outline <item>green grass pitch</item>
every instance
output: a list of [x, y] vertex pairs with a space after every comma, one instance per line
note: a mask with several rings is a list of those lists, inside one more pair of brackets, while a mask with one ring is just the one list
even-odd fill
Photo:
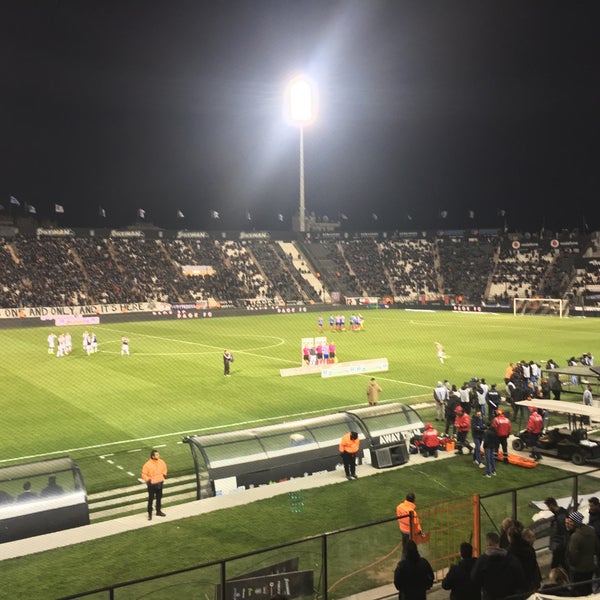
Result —
[[[0, 401], [3, 418], [3, 434], [0, 441], [0, 466], [68, 454], [79, 463], [89, 492], [134, 484], [149, 448], [159, 446], [174, 475], [192, 472], [192, 458], [186, 445], [180, 443], [184, 435], [253, 427], [366, 405], [365, 388], [370, 374], [323, 379], [316, 375], [280, 378], [279, 369], [301, 365], [301, 338], [317, 335], [317, 312], [220, 318], [129, 322], [96, 326], [100, 352], [89, 357], [82, 349], [81, 328], [71, 327], [73, 353], [61, 359], [47, 353], [46, 337], [52, 328], [0, 329], [4, 350], [2, 368], [3, 391]], [[443, 312], [387, 310], [365, 311], [364, 332], [329, 332], [325, 313], [325, 335], [336, 342], [340, 361], [387, 357], [390, 371], [376, 374], [382, 388], [381, 401], [419, 402], [430, 400], [437, 380], [447, 379], [459, 386], [474, 375], [503, 386], [503, 375], [508, 362], [523, 359], [545, 362], [550, 356], [563, 366], [569, 356], [597, 350], [600, 320]], [[226, 347], [235, 355], [231, 377], [223, 377], [222, 354]], [[130, 338], [131, 356], [120, 356], [120, 339], [124, 334]], [[438, 362], [435, 340], [443, 344], [448, 355], [444, 365]], [[111, 454], [111, 462], [100, 458]], [[424, 419], [433, 416], [425, 410]]]

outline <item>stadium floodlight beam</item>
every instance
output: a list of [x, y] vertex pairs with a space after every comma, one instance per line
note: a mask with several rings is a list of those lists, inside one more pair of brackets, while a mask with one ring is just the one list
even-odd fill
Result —
[[305, 218], [305, 191], [304, 168], [304, 127], [313, 122], [315, 115], [313, 85], [307, 78], [300, 76], [292, 79], [288, 85], [287, 97], [288, 113], [290, 120], [299, 127], [300, 138], [299, 157], [299, 231], [304, 233], [306, 229]]

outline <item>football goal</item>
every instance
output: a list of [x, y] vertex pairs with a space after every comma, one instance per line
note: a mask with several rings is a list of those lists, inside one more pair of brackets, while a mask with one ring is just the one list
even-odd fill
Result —
[[528, 314], [533, 315], [556, 316], [562, 318], [564, 315], [565, 302], [563, 299], [547, 298], [521, 298], [515, 297], [513, 300], [513, 313], [515, 316]]

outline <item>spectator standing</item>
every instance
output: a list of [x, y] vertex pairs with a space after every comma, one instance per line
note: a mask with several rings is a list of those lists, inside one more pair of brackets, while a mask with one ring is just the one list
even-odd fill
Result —
[[570, 535], [567, 544], [565, 556], [571, 583], [578, 584], [574, 590], [577, 596], [582, 596], [592, 594], [592, 580], [595, 568], [595, 557], [600, 557], [600, 544], [593, 528], [583, 523], [583, 514], [577, 511], [569, 512], [565, 522], [566, 528]]
[[357, 476], [355, 472], [356, 468], [356, 454], [358, 453], [360, 446], [360, 442], [358, 438], [358, 433], [355, 431], [350, 431], [343, 436], [339, 444], [339, 449], [342, 459], [345, 473], [347, 480], [357, 479]]
[[454, 390], [450, 392], [444, 408], [445, 420], [445, 434], [448, 435], [450, 431], [450, 428], [454, 426], [457, 408], [461, 407], [460, 398], [455, 392], [457, 387], [453, 386]]
[[406, 547], [406, 551], [402, 559], [397, 565], [394, 574], [394, 584], [399, 593], [399, 600], [426, 600], [426, 592], [432, 587], [434, 579], [434, 574], [430, 563], [424, 558], [420, 556], [416, 543], [412, 540], [409, 540]]
[[583, 392], [583, 404], [586, 406], [592, 406], [593, 404], [594, 396], [592, 392], [592, 387], [588, 382], [588, 384]]
[[426, 537], [421, 527], [416, 509], [415, 496], [413, 492], [407, 493], [404, 501], [397, 505], [396, 510], [396, 515], [398, 518], [398, 523], [402, 538], [403, 556], [405, 556], [407, 544], [410, 540], [411, 536], [411, 518], [412, 520], [412, 535], [420, 535]]
[[500, 548], [498, 534], [490, 531], [486, 536], [486, 549], [484, 554], [478, 558], [472, 570], [471, 577], [473, 583], [481, 589], [481, 600], [499, 600], [525, 591], [526, 584], [522, 566], [516, 558], [508, 553], [506, 549]]
[[500, 393], [496, 390], [496, 385], [494, 382], [489, 390], [486, 395], [487, 406], [489, 413], [489, 418], [492, 419], [496, 416], [497, 412], [499, 409], [501, 401], [501, 397]]
[[[592, 385], [588, 384], [585, 389], [583, 393], [582, 400], [584, 406], [593, 407], [593, 396]], [[590, 424], [590, 420], [589, 416], [584, 418], [583, 422], [588, 425]]]
[[230, 366], [233, 361], [234, 363], [234, 359], [232, 353], [228, 350], [224, 350], [223, 356], [224, 372], [224, 376], [230, 376]]
[[152, 449], [149, 460], [143, 465], [142, 472], [142, 480], [146, 483], [148, 490], [148, 503], [147, 508], [148, 516], [148, 520], [152, 520], [153, 508], [154, 500], [156, 503], [156, 515], [162, 517], [167, 516], [161, 511], [162, 505], [163, 484], [167, 475], [167, 467], [165, 461], [161, 459], [158, 450]]
[[436, 411], [436, 420], [439, 421], [444, 418], [445, 410], [445, 405], [448, 398], [449, 394], [447, 389], [442, 382], [443, 381], [438, 381], [436, 386], [433, 391], [433, 397], [435, 401]]
[[588, 524], [595, 529], [596, 535], [600, 541], [600, 500], [596, 497], [590, 497], [588, 501], [588, 507], [589, 519]]
[[464, 382], [459, 391], [460, 399], [460, 403], [463, 409], [466, 413], [470, 415], [471, 411], [470, 387], [468, 383]]
[[511, 379], [507, 378], [506, 377], [504, 381], [505, 383], [505, 387], [506, 401], [512, 406], [513, 401], [514, 403], [513, 393], [516, 388], [515, 384]]
[[482, 455], [482, 447], [484, 435], [486, 427], [483, 417], [480, 411], [477, 411], [471, 420], [471, 427], [472, 437], [474, 444], [474, 464], [480, 468], [485, 468], [485, 461]]
[[505, 517], [501, 522], [501, 527], [499, 537], [499, 546], [507, 550], [510, 544], [508, 536], [508, 530], [512, 527], [522, 528], [522, 524], [518, 521], [514, 520], [510, 517]]
[[562, 388], [562, 382], [561, 382], [558, 374], [554, 373], [549, 373], [548, 378], [548, 382], [554, 398], [556, 400], [560, 400], [561, 396]]
[[367, 385], [366, 392], [368, 403], [371, 406], [377, 406], [379, 399], [379, 393], [383, 391], [379, 385], [374, 377], [372, 377]]
[[511, 433], [511, 422], [504, 414], [503, 409], [498, 409], [496, 417], [492, 420], [492, 424], [496, 432], [498, 440], [498, 447], [502, 447], [503, 457], [503, 462], [508, 464], [508, 445], [507, 441], [509, 436]]
[[456, 565], [452, 565], [442, 581], [442, 588], [446, 590], [450, 590], [450, 600], [481, 600], [481, 590], [471, 579], [471, 573], [475, 564], [476, 560], [473, 556], [473, 548], [471, 544], [467, 542], [463, 542], [460, 546], [460, 553], [461, 559]]
[[550, 523], [549, 544], [549, 548], [552, 554], [551, 564], [551, 568], [561, 567], [566, 568], [565, 556], [565, 552], [568, 539], [568, 535], [565, 524], [568, 513], [566, 509], [558, 505], [556, 499], [552, 497], [547, 497], [544, 502], [546, 506], [552, 513], [552, 517]]
[[526, 585], [525, 591], [532, 593], [540, 587], [542, 578], [541, 573], [534, 548], [523, 536], [523, 532], [519, 527], [511, 526], [508, 531], [508, 537], [509, 541], [508, 554], [514, 556], [521, 564], [525, 578]]
[[486, 470], [485, 477], [490, 478], [496, 475], [496, 456], [498, 444], [497, 436], [496, 432], [491, 423], [488, 424], [484, 433], [483, 442]]

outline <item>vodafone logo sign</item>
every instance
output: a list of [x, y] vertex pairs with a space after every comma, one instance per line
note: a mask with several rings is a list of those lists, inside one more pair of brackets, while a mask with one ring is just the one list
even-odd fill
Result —
[[550, 242], [551, 247], [554, 248], [558, 248], [560, 244], [558, 240], [556, 239], [552, 239]]
[[512, 242], [512, 248], [515, 249], [519, 249], [521, 244], [520, 243], [520, 242], [516, 240]]

